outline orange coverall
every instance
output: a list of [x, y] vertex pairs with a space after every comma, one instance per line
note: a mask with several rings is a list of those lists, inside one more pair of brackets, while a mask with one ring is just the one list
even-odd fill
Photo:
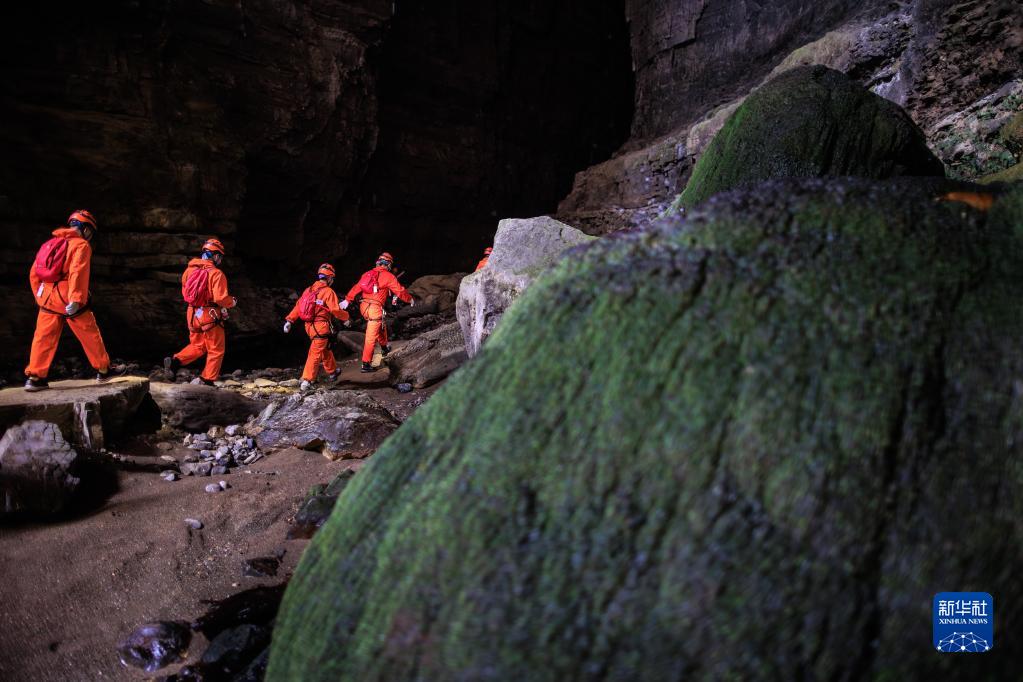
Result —
[[54, 358], [65, 320], [81, 344], [92, 367], [103, 374], [109, 370], [110, 360], [94, 315], [91, 310], [85, 310], [72, 317], [66, 315], [65, 308], [68, 303], [76, 302], [84, 307], [88, 304], [92, 248], [76, 229], [60, 228], [52, 232], [54, 237], [62, 237], [68, 240], [62, 279], [55, 283], [45, 283], [40, 281], [36, 274], [34, 265], [30, 268], [29, 279], [39, 310], [28, 364], [25, 370], [25, 375], [45, 379]]
[[377, 266], [374, 270], [379, 271], [377, 283], [378, 292], [374, 293], [363, 292], [358, 282], [347, 292], [346, 299], [351, 303], [361, 293], [360, 313], [367, 322], [366, 334], [362, 356], [362, 361], [366, 363], [371, 362], [375, 344], [379, 343], [383, 346], [388, 345], [388, 340], [386, 326], [383, 321], [383, 306], [389, 296], [395, 295], [405, 302], [411, 302], [412, 297], [392, 273], [382, 266]]
[[484, 268], [487, 264], [489, 257], [490, 256], [486, 256], [479, 261], [474, 271], [475, 272], [480, 270]]
[[[331, 316], [343, 322], [349, 319], [348, 313], [340, 309], [337, 295], [324, 281], [318, 280], [309, 287], [315, 292], [318, 305], [313, 322], [305, 322], [305, 330], [311, 341], [310, 347], [302, 376], [303, 380], [312, 382], [316, 378], [320, 364], [328, 374], [333, 373], [337, 367], [334, 355], [330, 349]], [[299, 302], [298, 301], [285, 319], [293, 324], [299, 320]]]
[[234, 307], [235, 302], [228, 292], [228, 284], [225, 276], [210, 259], [193, 258], [182, 275], [182, 291], [184, 296], [186, 282], [193, 271], [199, 268], [209, 268], [208, 281], [211, 300], [209, 306], [199, 307], [188, 306], [186, 320], [189, 332], [189, 344], [174, 355], [184, 367], [206, 355], [205, 367], [200, 376], [209, 381], [215, 381], [219, 376], [226, 349], [226, 340], [221, 309]]

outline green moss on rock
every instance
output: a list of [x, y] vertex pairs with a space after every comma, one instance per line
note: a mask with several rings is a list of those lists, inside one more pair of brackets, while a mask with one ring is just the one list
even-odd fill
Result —
[[676, 206], [689, 208], [719, 192], [773, 178], [794, 177], [857, 176], [880, 179], [898, 176], [944, 176], [943, 164], [928, 150], [924, 136], [907, 114], [895, 104], [866, 90], [840, 72], [821, 66], [805, 66], [782, 74], [749, 96], [731, 116], [697, 163], [686, 187], [676, 202]]
[[[391, 437], [342, 494], [330, 519], [307, 549], [281, 605], [268, 680], [377, 680], [942, 679], [968, 663], [929, 650], [931, 598], [941, 590], [983, 590], [995, 593], [1000, 625], [1022, 619], [1023, 409], [1020, 302], [1023, 298], [1023, 190], [1010, 191], [986, 215], [958, 203], [935, 202], [944, 181], [873, 182], [843, 179], [775, 182], [727, 195], [680, 221], [581, 247], [539, 280], [513, 305], [489, 343]], [[1020, 642], [1019, 628], [999, 627], [995, 652], [968, 660], [971, 679], [1009, 677]]]
[[983, 184], [987, 184], [999, 182], [1016, 182], [1023, 181], [1023, 163], [1020, 163], [1001, 171], [985, 176], [977, 181]]

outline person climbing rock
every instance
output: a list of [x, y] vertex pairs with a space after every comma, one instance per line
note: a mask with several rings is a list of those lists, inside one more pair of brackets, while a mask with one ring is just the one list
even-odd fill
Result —
[[54, 230], [52, 238], [42, 245], [29, 272], [29, 280], [39, 310], [28, 363], [25, 372], [27, 379], [24, 390], [32, 392], [48, 388], [47, 376], [56, 352], [65, 321], [80, 342], [92, 367], [97, 371], [96, 382], [103, 383], [110, 379], [110, 359], [91, 307], [89, 288], [92, 251], [90, 241], [97, 231], [97, 221], [88, 210], [76, 210], [68, 218], [67, 227]]
[[377, 259], [373, 269], [364, 273], [356, 284], [350, 289], [340, 307], [345, 309], [361, 295], [360, 312], [367, 324], [364, 346], [362, 356], [362, 372], [374, 372], [371, 362], [376, 343], [380, 344], [384, 355], [390, 352], [386, 327], [384, 323], [384, 305], [389, 296], [402, 300], [410, 305], [414, 305], [414, 299], [392, 273], [394, 258], [389, 252], [383, 252]]
[[484, 256], [478, 263], [474, 271], [476, 272], [482, 269], [486, 266], [490, 256], [493, 250], [491, 246], [484, 249]]
[[305, 322], [305, 330], [311, 341], [299, 389], [304, 391], [309, 389], [316, 378], [321, 363], [330, 380], [335, 380], [341, 374], [330, 346], [335, 337], [334, 320], [338, 320], [348, 325], [349, 315], [346, 311], [341, 309], [337, 295], [332, 288], [335, 278], [335, 268], [330, 264], [324, 263], [318, 268], [316, 281], [306, 289], [286, 318], [283, 331], [289, 333], [293, 324], [299, 320]]
[[228, 310], [237, 305], [237, 299], [229, 294], [226, 276], [219, 268], [225, 255], [224, 245], [217, 239], [211, 237], [203, 245], [200, 257], [192, 259], [188, 264], [182, 276], [182, 295], [187, 306], [186, 321], [189, 334], [189, 344], [172, 356], [164, 359], [164, 366], [171, 381], [180, 367], [188, 365], [206, 355], [205, 368], [195, 382], [211, 386], [219, 376], [226, 349], [226, 337], [224, 324], [229, 315]]

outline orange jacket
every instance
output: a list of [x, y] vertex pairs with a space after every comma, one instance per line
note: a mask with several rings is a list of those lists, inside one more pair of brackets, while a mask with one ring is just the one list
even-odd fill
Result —
[[484, 268], [487, 264], [489, 256], [485, 256], [484, 258], [480, 260], [475, 269], [474, 272], [478, 271]]
[[[187, 319], [189, 328], [206, 328], [221, 320], [222, 316], [220, 312], [220, 308], [233, 308], [236, 303], [234, 299], [228, 292], [228, 285], [225, 274], [209, 259], [193, 258], [188, 264], [181, 278], [182, 286], [182, 295], [184, 296], [188, 279], [192, 272], [199, 268], [206, 268], [210, 270], [208, 277], [209, 288], [211, 297], [211, 305], [203, 309], [203, 320], [196, 319], [196, 312], [192, 306], [188, 306]], [[196, 324], [192, 325], [194, 319]]]
[[379, 271], [377, 283], [378, 290], [376, 294], [363, 292], [358, 282], [350, 289], [345, 298], [352, 303], [357, 295], [362, 294], [363, 302], [372, 302], [383, 306], [388, 296], [395, 295], [405, 302], [411, 302], [412, 297], [392, 273], [382, 266], [378, 266], [373, 269]]
[[[35, 272], [35, 263], [30, 267], [29, 278], [33, 293], [39, 306], [43, 308], [63, 315], [67, 303], [76, 302], [84, 306], [88, 300], [92, 250], [88, 241], [83, 238], [78, 230], [71, 228], [58, 228], [52, 232], [54, 237], [63, 237], [68, 241], [62, 279], [55, 283], [45, 283], [40, 281]], [[55, 291], [57, 295], [56, 299], [51, 300]]]
[[[337, 294], [322, 280], [318, 280], [309, 287], [316, 293], [317, 305], [314, 320], [310, 323], [306, 323], [306, 330], [310, 337], [324, 336], [330, 334], [330, 318], [333, 317], [341, 321], [349, 320], [349, 314], [340, 308]], [[299, 312], [300, 298], [285, 319], [293, 323], [300, 319]]]

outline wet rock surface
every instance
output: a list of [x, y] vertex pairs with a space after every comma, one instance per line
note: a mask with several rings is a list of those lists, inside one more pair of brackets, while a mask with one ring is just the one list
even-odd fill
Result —
[[493, 251], [485, 268], [462, 279], [457, 300], [457, 315], [464, 339], [467, 356], [472, 357], [478, 353], [483, 343], [494, 331], [504, 312], [535, 278], [556, 262], [563, 252], [572, 247], [591, 242], [593, 238], [570, 226], [548, 217], [501, 220], [494, 238]]
[[184, 659], [193, 634], [186, 623], [174, 621], [160, 621], [140, 626], [125, 638], [117, 647], [122, 665], [139, 668], [147, 672], [152, 672]]
[[400, 424], [392, 414], [366, 395], [354, 391], [332, 390], [303, 395], [297, 394], [268, 406], [247, 430], [262, 450], [286, 447], [292, 447], [319, 452], [330, 459], [366, 457]]
[[[917, 644], [928, 635], [931, 597], [948, 582], [998, 586], [1010, 620], [1022, 617], [1018, 514], [1006, 501], [1021, 496], [1018, 400], [1023, 324], [1014, 312], [1023, 293], [1023, 246], [1016, 228], [1023, 217], [1023, 189], [999, 195], [988, 212], [934, 199], [956, 185], [940, 180], [832, 180], [777, 181], [719, 195], [688, 215], [647, 231], [598, 242], [561, 261], [528, 289], [481, 351], [445, 384], [443, 391], [388, 440], [340, 498], [337, 507], [308, 547], [286, 593], [274, 635], [267, 679], [568, 679], [596, 674], [605, 679], [716, 679], [809, 676], [817, 679], [942, 677], [959, 664]], [[1014, 658], [983, 656], [970, 663], [980, 677], [1013, 676]], [[1014, 651], [1020, 634], [1007, 629], [1002, 644]]]
[[19, 425], [8, 428], [0, 440], [0, 517], [50, 515], [63, 511], [68, 505], [81, 480], [72, 474], [78, 453], [65, 441], [57, 425], [37, 420], [30, 420]]

